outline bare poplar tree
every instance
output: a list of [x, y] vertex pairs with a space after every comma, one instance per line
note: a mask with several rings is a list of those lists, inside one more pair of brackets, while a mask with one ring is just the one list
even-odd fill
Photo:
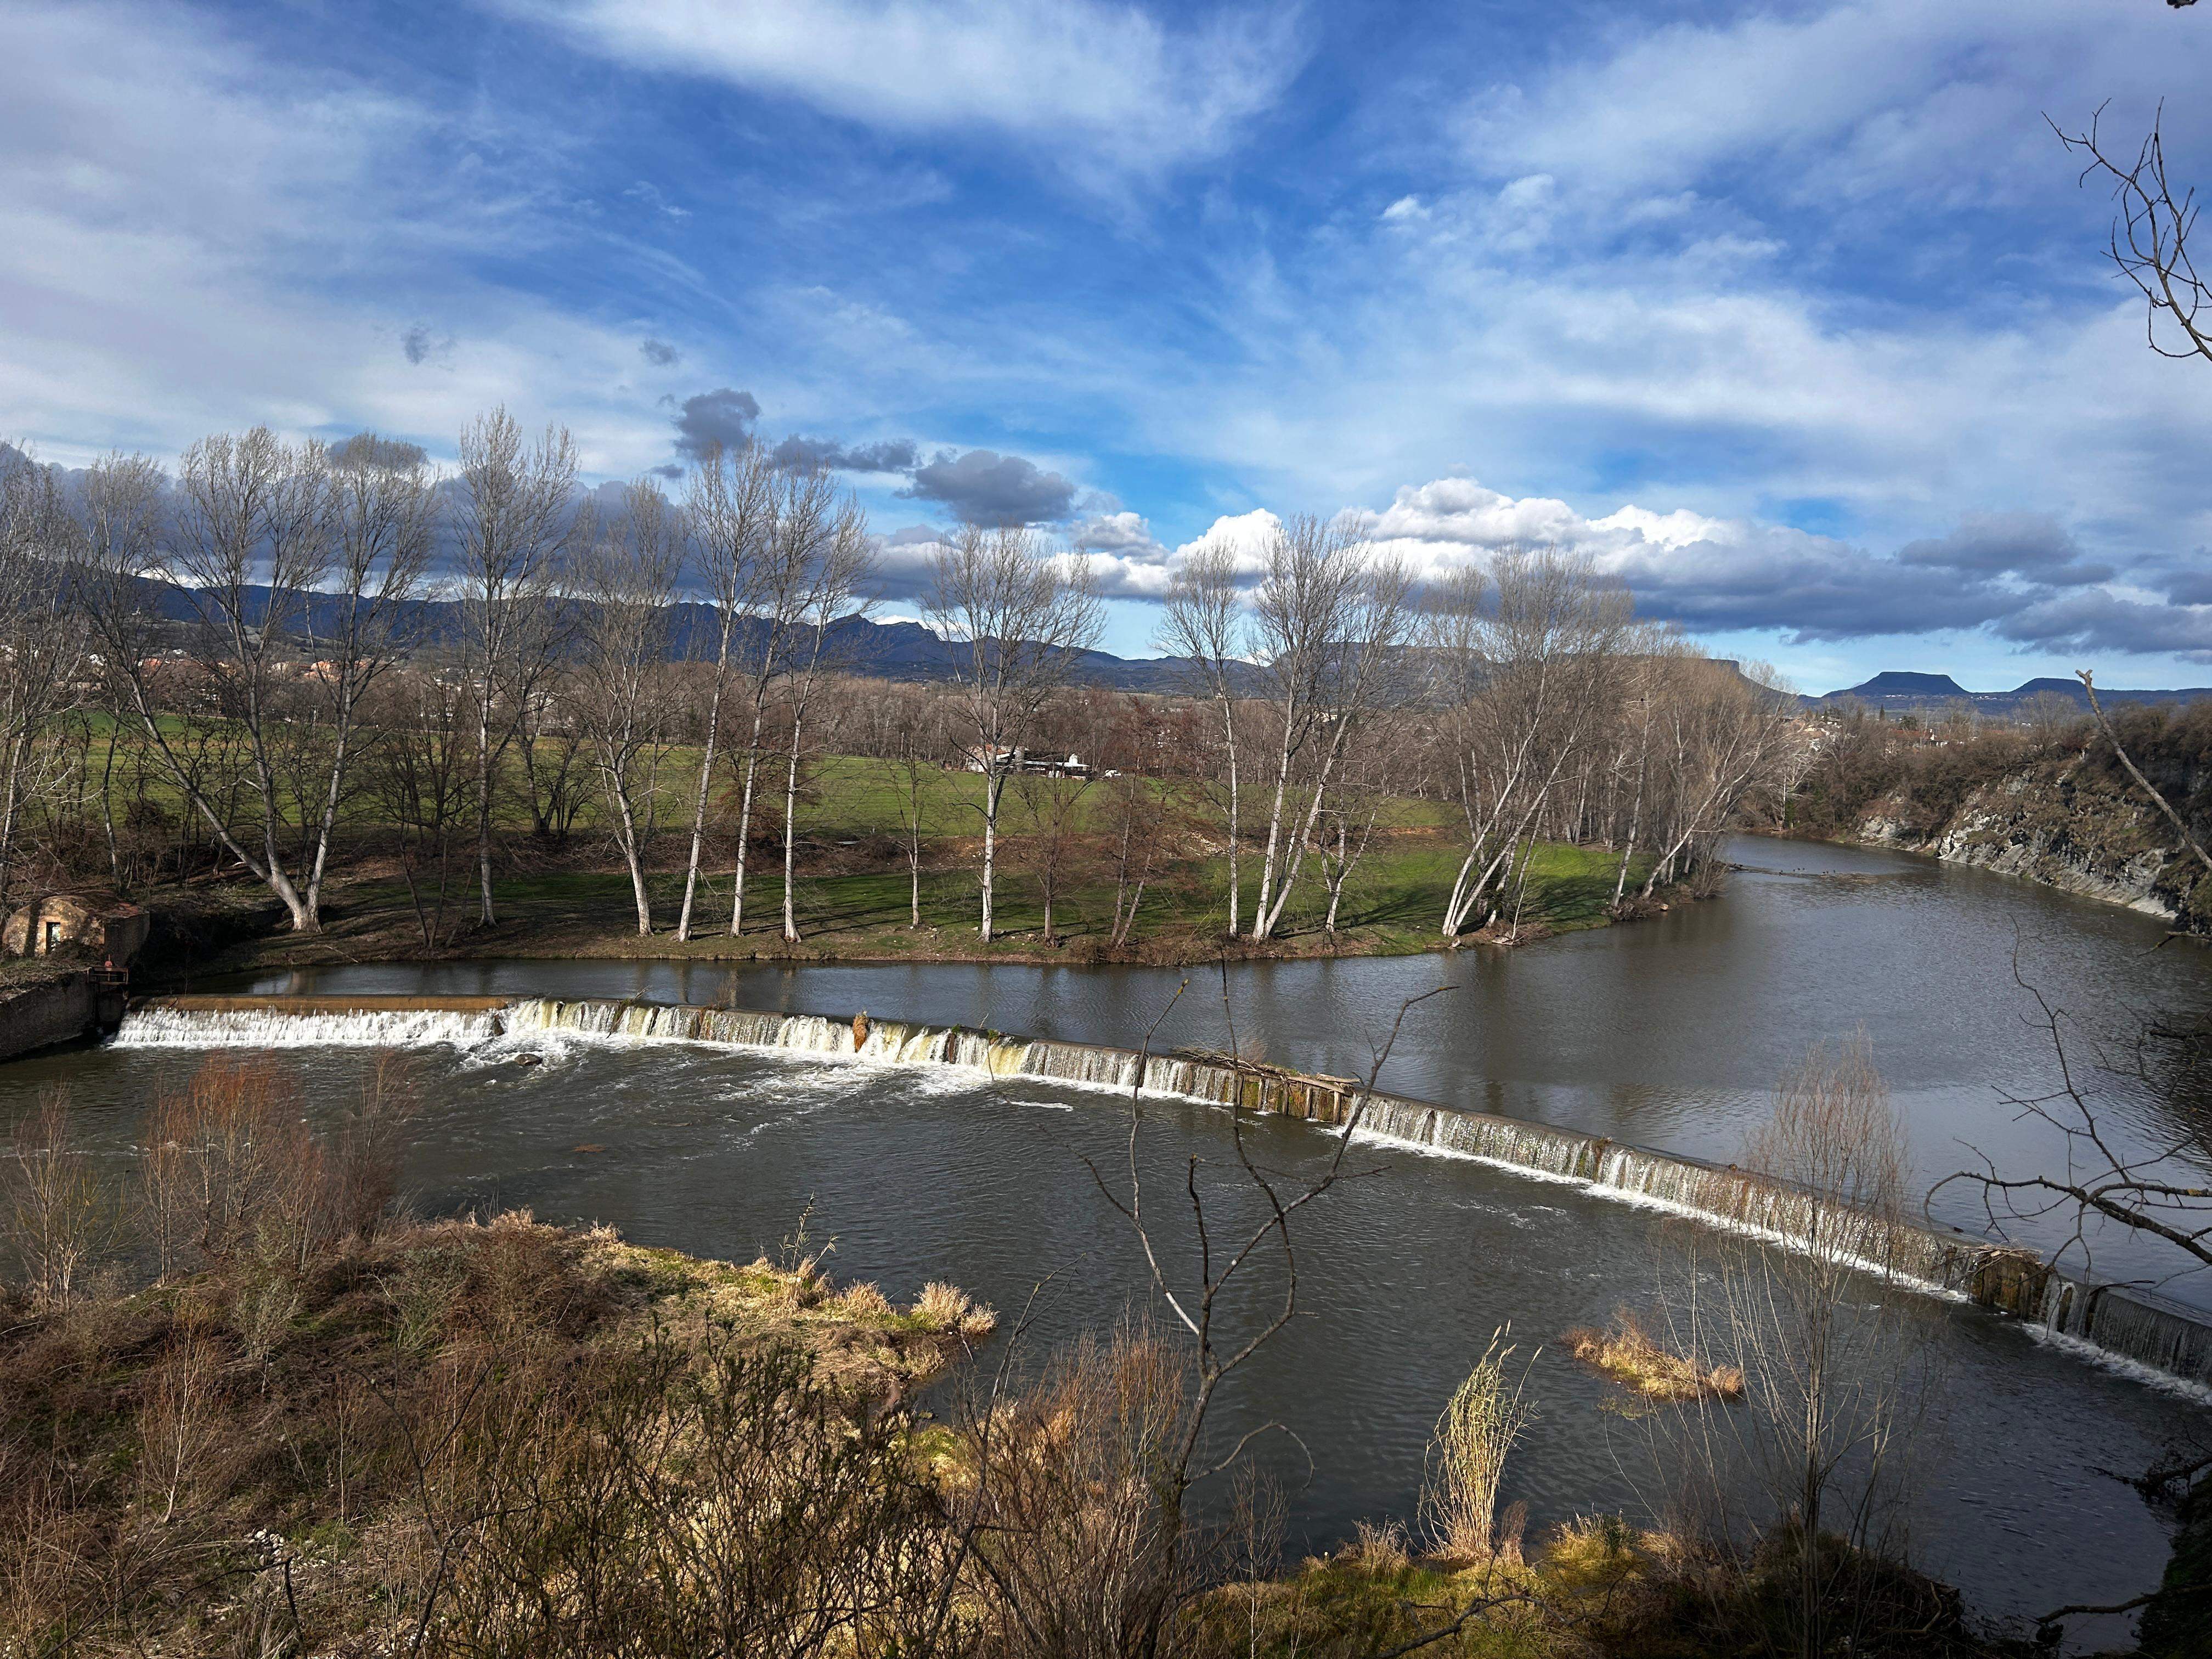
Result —
[[1491, 910], [1512, 884], [1517, 858], [1523, 867], [1553, 793], [1583, 763], [1607, 720], [1617, 654], [1630, 618], [1626, 594], [1599, 585], [1588, 556], [1509, 549], [1496, 554], [1488, 572], [1471, 568], [1441, 583], [1428, 609], [1425, 634], [1443, 723], [1453, 746], [1456, 786], [1468, 843], [1442, 919], [1444, 938], [1457, 938], [1486, 901]]
[[398, 831], [401, 872], [424, 947], [434, 951], [449, 941], [447, 920], [456, 854], [469, 843], [473, 773], [473, 721], [469, 701], [461, 690], [431, 675], [404, 674], [379, 687], [377, 714], [380, 728], [368, 758], [367, 781], [373, 800]]
[[365, 433], [349, 440], [329, 454], [333, 560], [331, 587], [319, 627], [311, 611], [307, 630], [309, 645], [323, 653], [311, 672], [310, 688], [323, 703], [330, 735], [329, 761], [322, 776], [307, 880], [307, 904], [318, 917], [337, 821], [356, 757], [354, 744], [363, 700], [397, 659], [398, 650], [412, 632], [410, 606], [421, 592], [431, 555], [435, 521], [436, 481], [419, 448], [386, 442]]
[[653, 933], [651, 902], [646, 878], [647, 826], [668, 714], [670, 608], [684, 554], [679, 520], [656, 482], [643, 478], [625, 487], [622, 517], [610, 526], [588, 515], [576, 539], [574, 597], [578, 601], [578, 707], [610, 814], [610, 826], [630, 876], [639, 934]]
[[1741, 674], [1730, 665], [1693, 658], [1675, 664], [1664, 726], [1673, 760], [1666, 781], [1670, 823], [1654, 847], [1659, 855], [1643, 890], [1647, 898], [1662, 880], [1674, 878], [1686, 856], [1717, 843], [1747, 793], [1775, 780], [1795, 731], [1795, 707], [1782, 683], [1765, 665], [1753, 664]]
[[0, 464], [0, 910], [4, 910], [23, 806], [52, 781], [46, 774], [64, 763], [49, 738], [78, 703], [86, 653], [83, 633], [72, 613], [67, 571], [79, 534], [52, 470], [22, 460]]
[[769, 695], [781, 676], [788, 672], [796, 642], [801, 638], [818, 558], [835, 526], [837, 490], [828, 472], [785, 470], [775, 473], [768, 495], [769, 515], [751, 591], [744, 650], [750, 726], [743, 760], [730, 935], [742, 934], [752, 823]]
[[1304, 516], [1284, 523], [1269, 540], [1267, 576], [1255, 594], [1252, 638], [1273, 703], [1278, 739], [1267, 842], [1250, 936], [1259, 940], [1273, 937], [1294, 887], [1332, 776], [1364, 715], [1387, 702], [1401, 676], [1401, 656], [1411, 617], [1412, 578], [1401, 563], [1376, 557], [1348, 521]]
[[1242, 925], [1239, 854], [1241, 840], [1239, 749], [1237, 714], [1237, 672], [1243, 665], [1243, 624], [1237, 591], [1234, 550], [1220, 541], [1209, 540], [1195, 549], [1176, 570], [1165, 600], [1158, 641], [1164, 648], [1188, 660], [1198, 689], [1213, 702], [1221, 717], [1225, 769], [1228, 937], [1238, 937]]
[[969, 526], [936, 555], [923, 614], [956, 653], [960, 709], [984, 779], [982, 813], [984, 836], [979, 938], [988, 944], [994, 937], [998, 823], [1006, 781], [1041, 711], [1054, 692], [1067, 682], [1081, 653], [1095, 645], [1103, 626], [1103, 611], [1089, 563], [1079, 556], [1050, 555], [1034, 531], [1013, 526], [988, 530]]
[[684, 890], [675, 936], [680, 940], [690, 939], [703, 853], [711, 788], [721, 732], [723, 701], [730, 682], [735, 637], [747, 614], [759, 574], [762, 538], [774, 516], [775, 471], [765, 452], [757, 446], [734, 455], [716, 444], [690, 477], [685, 504], [693, 548], [714, 620], [713, 665], [701, 761], [695, 788]]
[[555, 593], [570, 528], [578, 460], [567, 429], [551, 426], [533, 443], [526, 441], [520, 426], [502, 405], [470, 424], [460, 436], [458, 524], [462, 656], [475, 708], [477, 848], [482, 924], [495, 921], [492, 885], [493, 836], [499, 769], [532, 702], [542, 695], [556, 659], [560, 621]]
[[876, 566], [863, 513], [849, 495], [836, 504], [824, 535], [816, 539], [807, 564], [803, 601], [799, 608], [786, 699], [790, 720], [784, 805], [782, 904], [783, 938], [795, 944], [801, 937], [796, 919], [794, 874], [797, 801], [809, 703], [825, 671], [832, 665], [838, 628], [861, 617], [872, 600], [863, 591]]
[[[183, 457], [172, 532], [158, 540], [137, 533], [151, 516], [120, 506], [131, 533], [113, 534], [104, 508], [92, 508], [80, 594], [143, 737], [172, 784], [223, 847], [284, 903], [295, 931], [317, 932], [320, 925], [312, 858], [291, 866], [286, 842], [297, 841], [288, 811], [284, 746], [299, 740], [280, 673], [289, 641], [303, 634], [306, 609], [333, 573], [338, 521], [329, 458], [318, 444], [293, 448], [259, 428], [238, 439], [218, 435], [193, 445]], [[143, 655], [149, 632], [150, 578], [173, 582], [196, 613], [199, 670], [213, 719], [165, 723], [159, 664]], [[97, 492], [121, 501], [147, 482], [143, 471], [120, 462], [110, 465]], [[235, 766], [206, 767], [210, 752], [234, 750]], [[235, 823], [240, 796], [250, 802], [250, 829]], [[342, 788], [343, 757], [331, 763]]]
[[898, 783], [897, 805], [902, 851], [908, 866], [910, 927], [917, 931], [921, 927], [921, 877], [927, 842], [936, 817], [926, 777], [937, 769], [944, 745], [928, 703], [920, 698], [902, 697], [899, 700], [897, 720], [890, 736], [891, 757]]

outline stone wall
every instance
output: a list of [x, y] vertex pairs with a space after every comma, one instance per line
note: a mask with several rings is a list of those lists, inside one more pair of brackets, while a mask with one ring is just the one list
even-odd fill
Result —
[[112, 1029], [124, 1012], [120, 994], [101, 991], [88, 972], [76, 972], [0, 998], [0, 1060], [5, 1060]]

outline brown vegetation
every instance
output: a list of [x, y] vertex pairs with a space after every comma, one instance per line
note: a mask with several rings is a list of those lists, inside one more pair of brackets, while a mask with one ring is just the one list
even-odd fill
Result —
[[1607, 1328], [1577, 1328], [1565, 1334], [1562, 1340], [1575, 1358], [1649, 1398], [1674, 1402], [1708, 1396], [1726, 1400], [1741, 1399], [1745, 1387], [1741, 1368], [1730, 1365], [1701, 1365], [1695, 1358], [1670, 1352], [1652, 1339], [1636, 1314], [1624, 1309]]

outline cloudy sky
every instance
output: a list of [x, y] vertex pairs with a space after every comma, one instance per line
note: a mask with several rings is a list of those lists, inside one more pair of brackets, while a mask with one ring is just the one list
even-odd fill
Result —
[[1142, 654], [1176, 550], [1215, 531], [1251, 543], [1271, 513], [1359, 511], [1379, 538], [1437, 568], [1509, 540], [1579, 546], [1723, 653], [1769, 658], [1816, 692], [1887, 666], [1949, 671], [1977, 690], [2094, 664], [2112, 684], [2212, 684], [2212, 364], [2163, 362], [2100, 247], [2110, 215], [2045, 122], [2139, 137], [2161, 98], [2171, 166], [2212, 188], [2212, 10], [2142, 0], [1771, 0], [1765, 5], [1581, 0], [1140, 8], [1085, 0], [438, 0], [438, 3], [0, 3], [0, 435], [70, 465], [117, 446], [170, 455], [202, 432], [258, 423], [332, 437], [370, 427], [449, 456], [460, 423], [492, 403], [571, 426], [598, 478], [676, 466], [708, 440], [751, 437], [843, 468], [886, 538], [894, 608], [923, 548], [958, 518], [1026, 518], [1094, 549], [1120, 595], [1109, 646]]

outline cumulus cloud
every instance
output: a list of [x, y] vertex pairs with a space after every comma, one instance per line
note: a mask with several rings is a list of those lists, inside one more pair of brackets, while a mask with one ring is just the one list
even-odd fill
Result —
[[649, 337], [640, 343], [640, 352], [647, 362], [659, 367], [671, 367], [680, 361], [680, 354], [675, 346], [658, 338]]
[[2212, 647], [2211, 614], [2128, 600], [2093, 585], [2112, 578], [2110, 567], [2083, 562], [2075, 537], [2049, 516], [2020, 514], [1967, 515], [1949, 535], [1912, 542], [1891, 556], [1801, 530], [1677, 510], [1660, 513], [1632, 505], [1590, 519], [1558, 499], [1510, 496], [1457, 477], [1400, 489], [1389, 508], [1364, 515], [1361, 526], [1376, 545], [1403, 556], [1431, 579], [1509, 546], [1552, 547], [1589, 555], [1599, 573], [1632, 590], [1640, 613], [1699, 631], [1778, 631], [1796, 645], [1982, 628], [2017, 644], [2195, 654]]
[[1139, 514], [1127, 510], [1100, 513], [1083, 521], [1071, 535], [1072, 544], [1081, 550], [1114, 555], [1164, 559], [1166, 552], [1152, 532], [1148, 521]]
[[663, 404], [675, 407], [676, 447], [679, 453], [693, 459], [702, 459], [717, 447], [732, 453], [744, 450], [752, 443], [754, 427], [761, 413], [759, 403], [749, 392], [725, 387], [684, 399], [678, 406], [672, 397], [662, 398]]
[[912, 468], [909, 487], [899, 492], [902, 497], [939, 503], [964, 522], [988, 524], [1031, 524], [1062, 522], [1071, 516], [1078, 490], [1074, 483], [1022, 457], [976, 448], [962, 453], [941, 450], [928, 462]]

